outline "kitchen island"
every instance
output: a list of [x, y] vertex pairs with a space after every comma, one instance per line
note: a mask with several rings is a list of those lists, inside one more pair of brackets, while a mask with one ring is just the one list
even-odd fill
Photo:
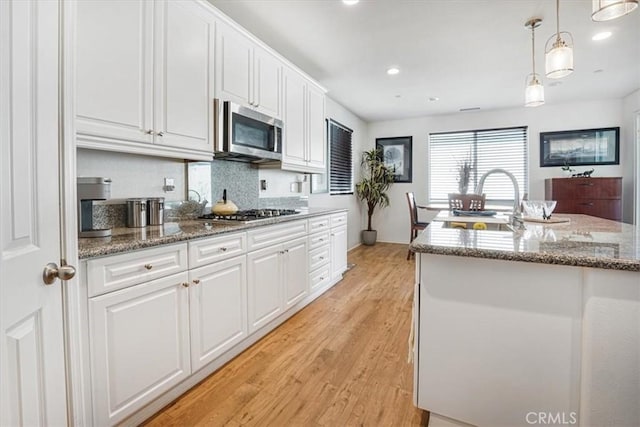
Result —
[[569, 222], [553, 224], [527, 222], [523, 231], [464, 230], [445, 227], [445, 222], [433, 222], [410, 246], [416, 254], [415, 324], [416, 332], [415, 359], [415, 402], [418, 407], [431, 411], [430, 425], [526, 426], [531, 425], [640, 426], [640, 229], [635, 226], [583, 215], [563, 215]]

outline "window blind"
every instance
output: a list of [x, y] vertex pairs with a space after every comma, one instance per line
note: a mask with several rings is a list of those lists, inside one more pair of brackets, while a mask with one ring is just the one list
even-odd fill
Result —
[[352, 130], [332, 120], [328, 120], [329, 133], [328, 131], [330, 156], [329, 176], [330, 194], [353, 194], [353, 170], [352, 147]]
[[[502, 168], [514, 175], [518, 183], [521, 198], [528, 188], [527, 126], [508, 128], [436, 133], [429, 134], [429, 201], [435, 203], [448, 201], [448, 193], [458, 193], [458, 165], [466, 159], [471, 160], [473, 167], [468, 193], [473, 193], [482, 175], [491, 169]], [[514, 201], [514, 194], [512, 182], [506, 174], [496, 174], [488, 177], [485, 181], [483, 191], [486, 195], [486, 201], [498, 204]]]

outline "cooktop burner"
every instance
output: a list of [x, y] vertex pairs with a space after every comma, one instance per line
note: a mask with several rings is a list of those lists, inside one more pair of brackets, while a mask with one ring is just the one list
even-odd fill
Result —
[[219, 215], [211, 213], [203, 215], [199, 219], [228, 221], [241, 221], [245, 222], [271, 218], [281, 216], [298, 214], [299, 212], [293, 209], [274, 209], [268, 208], [266, 209], [255, 209], [239, 211], [231, 215]]

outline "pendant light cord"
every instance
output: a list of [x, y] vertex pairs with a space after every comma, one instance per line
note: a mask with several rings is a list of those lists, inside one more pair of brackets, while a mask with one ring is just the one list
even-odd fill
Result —
[[556, 0], [556, 8], [557, 26], [557, 36], [556, 43], [560, 44], [561, 38], [560, 39], [559, 22], [559, 6], [560, 0]]
[[535, 79], [535, 33], [535, 24], [533, 24], [531, 25], [532, 33], [532, 55], [533, 73], [533, 78]]

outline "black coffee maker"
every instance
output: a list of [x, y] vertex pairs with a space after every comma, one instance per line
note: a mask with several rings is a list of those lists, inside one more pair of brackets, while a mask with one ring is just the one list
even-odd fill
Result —
[[106, 237], [111, 236], [111, 229], [93, 229], [93, 200], [109, 200], [111, 191], [111, 179], [102, 177], [77, 177], [78, 222], [78, 237]]

